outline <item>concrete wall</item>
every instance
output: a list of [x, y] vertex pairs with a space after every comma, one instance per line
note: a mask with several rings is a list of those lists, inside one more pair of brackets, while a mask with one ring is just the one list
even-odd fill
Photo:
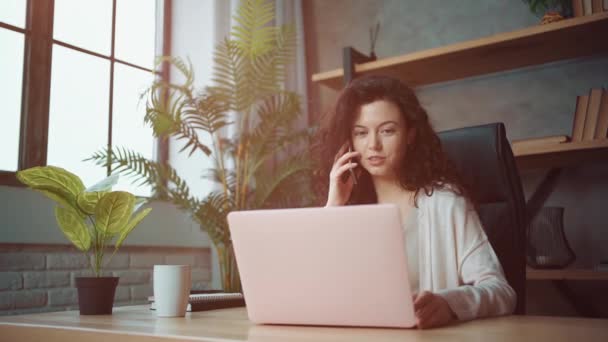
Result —
[[[430, 0], [380, 0], [376, 1], [358, 0], [311, 0], [304, 3], [308, 72], [315, 73], [342, 67], [342, 47], [351, 46], [368, 55], [370, 49], [368, 30], [379, 21], [381, 26], [376, 48], [378, 58], [389, 57], [483, 37], [536, 25], [539, 19], [530, 13], [525, 2], [514, 0], [468, 0], [452, 1]], [[608, 57], [604, 55], [570, 61], [554, 63], [417, 88], [418, 94], [437, 131], [499, 121], [505, 122], [508, 137], [512, 139], [570, 133], [577, 95], [585, 94], [592, 88], [608, 85]], [[608, 259], [608, 212], [606, 208], [608, 189], [608, 161], [571, 166], [565, 169], [555, 191], [545, 204], [565, 207], [565, 230], [569, 241], [577, 256], [574, 266], [592, 268], [602, 259]], [[550, 282], [530, 282], [529, 312], [551, 314], [575, 314], [572, 305], [559, 296]], [[311, 84], [309, 92], [310, 117], [313, 124], [336, 98], [337, 92], [323, 86]], [[592, 295], [597, 309], [606, 311], [608, 296], [597, 288], [606, 283], [590, 282], [569, 282], [578, 295]], [[522, 181], [528, 198], [548, 169], [522, 173]]]

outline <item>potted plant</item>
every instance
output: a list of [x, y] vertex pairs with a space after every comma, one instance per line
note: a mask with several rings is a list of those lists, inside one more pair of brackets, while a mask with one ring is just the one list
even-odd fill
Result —
[[527, 3], [531, 12], [537, 16], [541, 18], [541, 24], [549, 23], [561, 20], [565, 18], [571, 17], [573, 13], [572, 0], [523, 0], [523, 2]]
[[[56, 202], [55, 216], [60, 229], [68, 240], [79, 250], [83, 252], [89, 261], [95, 277], [79, 277], [75, 279], [78, 292], [80, 315], [99, 314], [111, 314], [118, 277], [102, 277], [103, 266], [108, 263], [129, 234], [146, 215], [150, 212], [152, 208], [138, 209], [146, 202], [125, 191], [110, 191], [118, 179], [118, 175], [113, 175], [87, 189], [78, 176], [62, 168], [51, 166], [44, 166], [18, 171], [17, 178], [28, 187], [40, 192]], [[105, 250], [115, 240], [113, 251], [109, 258], [104, 259]]]
[[263, 208], [289, 207], [310, 205], [313, 200], [309, 177], [314, 167], [309, 156], [308, 142], [313, 130], [308, 128], [294, 130], [294, 124], [301, 114], [299, 97], [296, 93], [282, 89], [282, 83], [295, 46], [295, 30], [293, 26], [273, 26], [274, 12], [273, 2], [255, 1], [241, 1], [235, 16], [236, 25], [231, 34], [216, 47], [214, 69], [214, 85], [200, 90], [194, 88], [194, 76], [190, 62], [176, 57], [159, 58], [159, 63], [168, 63], [180, 74], [176, 79], [184, 79], [183, 83], [156, 82], [141, 96], [147, 99], [145, 122], [153, 128], [154, 134], [162, 139], [173, 138], [184, 143], [180, 151], [188, 154], [201, 153], [212, 159], [213, 167], [201, 173], [217, 185], [202, 199], [191, 193], [188, 185], [170, 165], [149, 160], [134, 151], [119, 148], [98, 151], [89, 159], [102, 166], [133, 177], [138, 181], [151, 185], [156, 197], [169, 201], [188, 211], [201, 228], [207, 232], [217, 250], [223, 290], [229, 292], [241, 292], [241, 286], [226, 217], [230, 211]]

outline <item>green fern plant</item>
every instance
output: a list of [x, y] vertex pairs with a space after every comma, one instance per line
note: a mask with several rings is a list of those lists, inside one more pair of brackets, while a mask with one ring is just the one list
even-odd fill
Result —
[[[155, 136], [164, 139], [173, 137], [185, 143], [180, 151], [189, 154], [202, 153], [213, 160], [213, 168], [205, 171], [204, 176], [218, 184], [217, 190], [200, 199], [190, 192], [189, 187], [171, 166], [148, 160], [137, 153], [126, 149], [100, 150], [89, 159], [116, 172], [134, 177], [136, 182], [151, 185], [156, 196], [169, 201], [188, 211], [210, 237], [218, 251], [223, 288], [227, 291], [241, 291], [240, 282], [236, 268], [226, 216], [230, 211], [251, 209], [302, 206], [313, 204], [309, 183], [312, 166], [307, 147], [309, 137], [313, 134], [312, 129], [293, 130], [294, 123], [301, 113], [299, 97], [296, 93], [281, 89], [281, 85], [285, 78], [286, 68], [291, 61], [295, 44], [295, 29], [291, 26], [271, 26], [274, 16], [274, 4], [261, 0], [246, 0], [241, 3], [234, 18], [237, 23], [230, 36], [222, 41], [215, 49], [214, 85], [199, 91], [193, 87], [194, 79], [191, 62], [177, 57], [161, 57], [159, 63], [169, 63], [182, 75], [183, 83], [155, 82], [143, 95], [147, 102], [145, 120], [153, 129]], [[206, 134], [211, 138], [211, 144], [204, 143], [198, 133]], [[226, 136], [226, 130], [235, 126], [237, 134]]]

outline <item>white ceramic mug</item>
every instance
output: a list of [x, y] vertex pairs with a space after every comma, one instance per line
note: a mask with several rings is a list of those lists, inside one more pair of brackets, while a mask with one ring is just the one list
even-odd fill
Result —
[[188, 265], [154, 265], [153, 274], [153, 288], [156, 313], [157, 317], [181, 317], [185, 316], [191, 285], [191, 267]]

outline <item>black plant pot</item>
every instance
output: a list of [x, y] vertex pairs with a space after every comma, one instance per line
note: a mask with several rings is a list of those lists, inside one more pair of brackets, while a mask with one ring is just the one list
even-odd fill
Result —
[[119, 277], [77, 277], [75, 281], [78, 293], [79, 310], [81, 315], [107, 315], [112, 313], [115, 291]]

